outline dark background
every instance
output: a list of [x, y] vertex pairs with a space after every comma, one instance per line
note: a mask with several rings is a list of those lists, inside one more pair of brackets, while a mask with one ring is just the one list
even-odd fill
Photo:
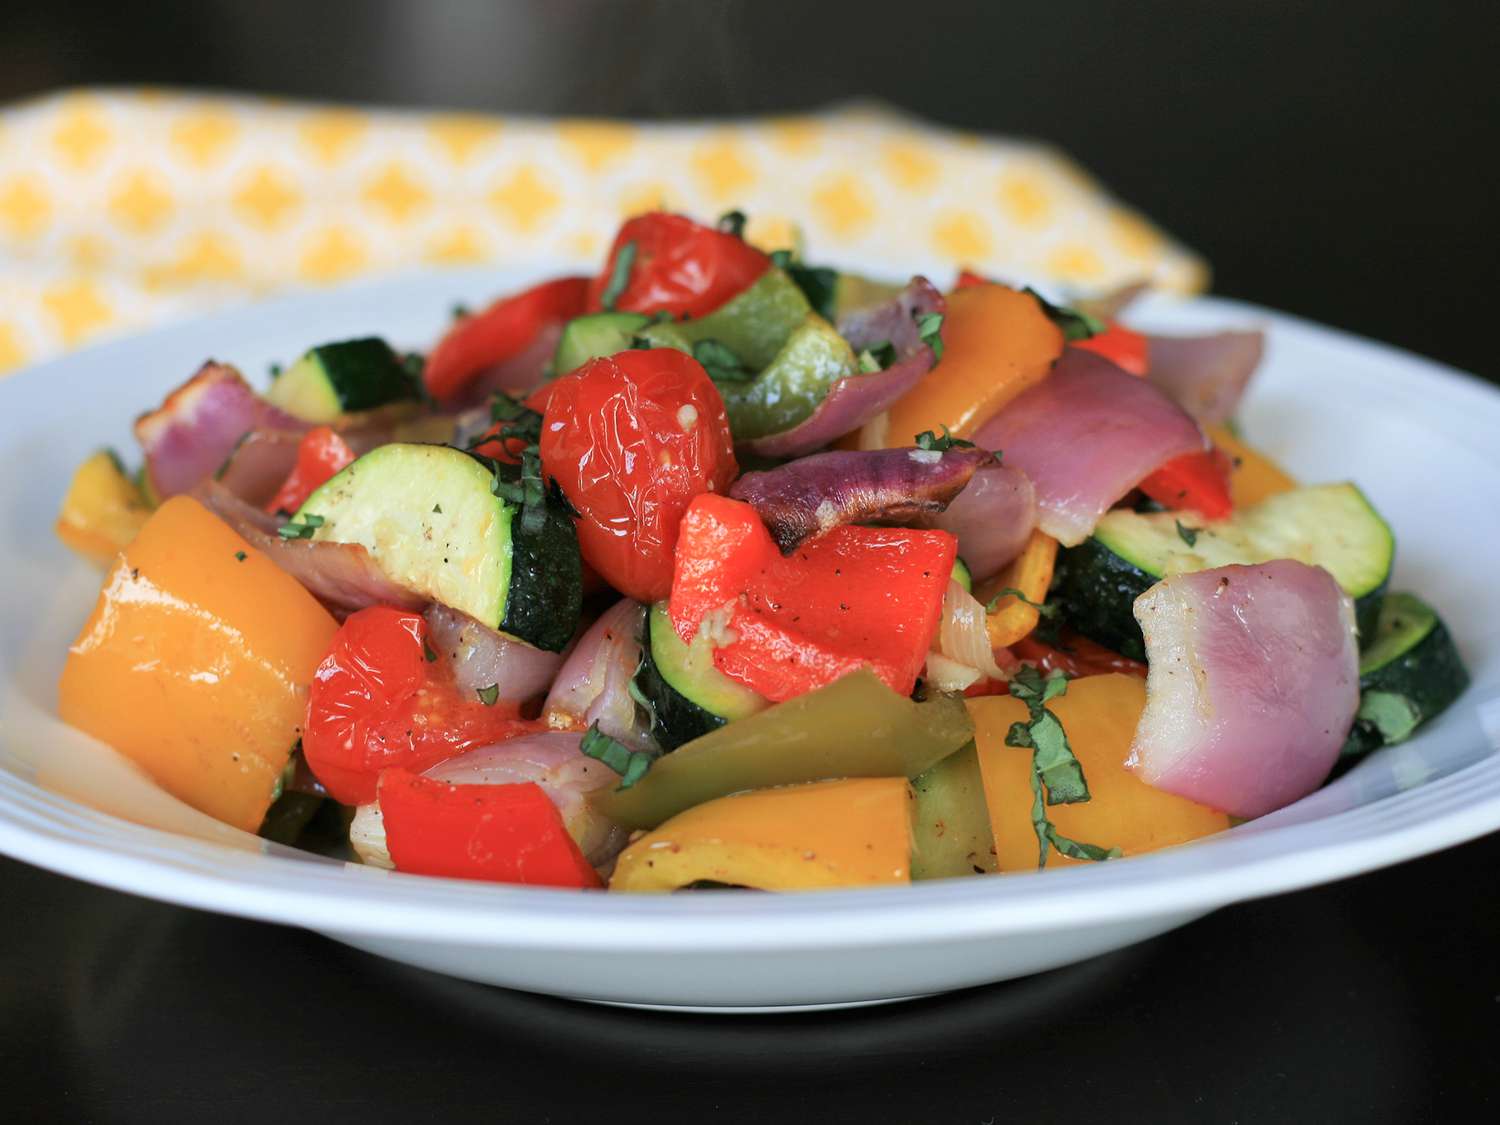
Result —
[[[0, 860], [0, 1118], [22, 1121], [610, 1121], [1409, 1121], [1491, 1119], [1500, 1096], [1500, 836], [1321, 890], [1228, 909], [1182, 931], [1087, 965], [970, 994], [861, 1013], [721, 1021], [615, 1012], [472, 987], [385, 964], [308, 935], [125, 898]], [[1404, 346], [1493, 378], [1496, 265], [1497, 22], [1493, 7], [1476, 3], [1085, 3], [582, 2], [520, 3], [273, 0], [99, 6], [6, 0], [0, 8], [0, 100], [81, 84], [142, 83], [263, 91], [309, 98], [520, 112], [694, 117], [805, 108], [869, 94], [945, 123], [1054, 141], [1214, 264], [1216, 289]]]

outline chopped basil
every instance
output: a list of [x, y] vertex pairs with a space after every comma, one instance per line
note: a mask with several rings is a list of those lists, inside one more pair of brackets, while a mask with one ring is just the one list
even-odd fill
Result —
[[617, 740], [603, 733], [595, 722], [586, 732], [580, 744], [582, 754], [600, 761], [622, 777], [617, 791], [629, 789], [647, 773], [659, 753], [651, 751], [634, 751]]
[[498, 699], [499, 691], [498, 684], [492, 684], [485, 687], [476, 689], [476, 694], [480, 702], [486, 706], [494, 706]]
[[975, 448], [974, 442], [952, 436], [946, 425], [941, 425], [942, 432], [941, 436], [930, 430], [916, 435], [914, 439], [915, 445], [921, 450], [944, 452], [952, 449]]
[[1198, 535], [1202, 529], [1186, 527], [1180, 520], [1174, 520], [1178, 535], [1187, 546], [1191, 547], [1195, 545]]
[[442, 514], [442, 509], [440, 503], [435, 503], [432, 512], [434, 514]]
[[774, 267], [785, 270], [791, 266], [794, 260], [794, 254], [792, 250], [788, 249], [779, 249], [772, 252], [770, 255], [771, 262]]
[[600, 298], [602, 310], [613, 311], [617, 302], [628, 286], [637, 254], [637, 247], [635, 241], [627, 241], [617, 252], [610, 276]]
[[736, 209], [727, 212], [720, 216], [715, 227], [718, 231], [731, 235], [737, 238], [743, 238], [747, 218], [744, 212]]
[[998, 591], [986, 605], [986, 613], [994, 613], [1000, 601], [1007, 597], [1012, 597], [1036, 610], [1044, 618], [1053, 618], [1058, 614], [1060, 606], [1056, 603], [1037, 603], [1016, 587], [1005, 587]]
[[1062, 724], [1045, 704], [1066, 692], [1067, 676], [1059, 671], [1045, 677], [1034, 667], [1026, 665], [1017, 672], [1010, 682], [1010, 693], [1027, 705], [1029, 721], [1013, 723], [1005, 738], [1005, 745], [1032, 750], [1031, 788], [1033, 793], [1032, 820], [1039, 847], [1039, 868], [1045, 867], [1049, 846], [1069, 858], [1100, 860], [1119, 857], [1119, 851], [1073, 841], [1059, 834], [1046, 815], [1047, 805], [1087, 802], [1090, 795], [1081, 765], [1073, 753]]
[[248, 557], [246, 552], [242, 550], [237, 550], [234, 554], [235, 559], [240, 562], [246, 561], [247, 557]]
[[224, 459], [213, 474], [213, 479], [217, 481], [222, 479], [239, 450], [251, 436], [254, 431], [247, 430], [238, 437]]
[[1044, 314], [1062, 330], [1066, 342], [1074, 342], [1088, 339], [1107, 331], [1105, 323], [1092, 315], [1072, 308], [1053, 304], [1032, 288], [1026, 287], [1023, 291], [1033, 297], [1040, 305]]
[[696, 341], [692, 347], [693, 358], [699, 362], [713, 381], [742, 382], [753, 377], [752, 373], [746, 371], [740, 359], [734, 351], [716, 339], [709, 338]]
[[831, 323], [836, 319], [838, 272], [828, 267], [813, 267], [790, 263], [783, 267], [791, 279], [802, 292], [815, 312]]
[[453, 304], [450, 309], [451, 318], [456, 321], [470, 316], [472, 311], [470, 307], [460, 302]]
[[437, 654], [432, 648], [429, 642], [424, 637], [423, 644], [423, 651], [424, 659], [429, 663], [434, 663], [437, 659]]
[[321, 527], [325, 521], [324, 516], [310, 513], [300, 521], [293, 520], [280, 526], [277, 534], [282, 538], [288, 540], [298, 540], [311, 538], [317, 528]]
[[547, 522], [546, 497], [546, 488], [543, 480], [539, 450], [533, 445], [524, 450], [521, 457], [522, 515], [522, 527], [531, 534], [538, 534]]
[[279, 363], [273, 362], [268, 365], [268, 370], [270, 377], [274, 380], [282, 374], [283, 366]]
[[870, 373], [886, 369], [896, 362], [897, 353], [893, 344], [887, 340], [875, 344], [861, 351], [858, 356], [858, 361], [863, 372]]
[[940, 360], [943, 354], [944, 346], [941, 334], [941, 329], [944, 319], [944, 315], [940, 313], [925, 313], [916, 317], [920, 341], [930, 346], [934, 354], [934, 358]]

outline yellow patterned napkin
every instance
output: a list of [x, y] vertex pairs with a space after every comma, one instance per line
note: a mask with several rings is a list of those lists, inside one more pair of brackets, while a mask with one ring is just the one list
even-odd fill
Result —
[[1171, 290], [1194, 292], [1206, 283], [1204, 263], [1113, 199], [1066, 157], [1046, 146], [937, 129], [881, 108], [858, 106], [807, 116], [719, 123], [643, 124], [376, 111], [142, 90], [67, 92], [0, 111], [0, 373], [93, 340], [298, 284], [324, 285], [359, 276], [446, 265], [556, 263], [596, 264], [623, 215], [659, 204], [709, 218], [735, 205], [751, 213], [750, 237], [775, 243], [799, 224], [815, 259], [847, 263], [896, 261], [929, 271], [943, 285], [960, 264], [1002, 276], [1095, 287], [1146, 277]]

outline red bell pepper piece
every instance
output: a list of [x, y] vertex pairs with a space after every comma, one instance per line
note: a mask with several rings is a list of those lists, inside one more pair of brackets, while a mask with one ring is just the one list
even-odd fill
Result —
[[1145, 378], [1148, 370], [1149, 346], [1148, 337], [1111, 320], [1105, 332], [1083, 340], [1076, 341], [1070, 346], [1093, 352], [1102, 356], [1130, 374]]
[[956, 539], [946, 532], [842, 526], [805, 545], [788, 557], [777, 556], [746, 586], [744, 602], [730, 621], [737, 639], [714, 650], [718, 669], [777, 702], [816, 689], [863, 665], [869, 665], [888, 686], [902, 694], [910, 694], [929, 650], [956, 554]]
[[619, 230], [603, 272], [589, 284], [588, 309], [597, 312], [616, 277], [620, 257], [627, 245], [634, 246], [623, 290], [613, 295], [612, 310], [650, 313], [664, 311], [675, 317], [700, 317], [713, 311], [756, 281], [771, 266], [769, 257], [733, 234], [703, 226], [683, 216], [661, 212], [652, 212], [629, 219]]
[[311, 428], [303, 437], [298, 446], [294, 467], [277, 493], [266, 505], [266, 511], [273, 513], [284, 512], [289, 514], [297, 511], [312, 492], [325, 483], [355, 459], [355, 454], [339, 434], [327, 425]]
[[1230, 493], [1231, 459], [1218, 448], [1181, 455], [1169, 461], [1140, 482], [1138, 487], [1149, 497], [1171, 510], [1190, 509], [1211, 520], [1221, 519], [1230, 515], [1233, 509]]
[[755, 576], [777, 559], [779, 552], [755, 509], [749, 504], [714, 493], [703, 493], [692, 499], [680, 524], [668, 613], [674, 628], [685, 643], [690, 643], [704, 616], [732, 601], [748, 588]]
[[391, 859], [398, 871], [444, 877], [575, 888], [598, 888], [602, 883], [568, 832], [560, 813], [539, 786], [531, 782], [511, 784], [453, 784], [418, 776], [404, 769], [388, 769], [380, 775], [378, 795]]
[[477, 314], [460, 317], [433, 349], [424, 363], [423, 378], [430, 395], [440, 403], [455, 400], [487, 369], [519, 356], [536, 341], [544, 329], [582, 314], [590, 280], [582, 277], [565, 277], [501, 298]]
[[1044, 643], [1032, 634], [1013, 645], [1010, 650], [1016, 658], [1035, 664], [1045, 675], [1059, 669], [1073, 677], [1104, 674], [1117, 672], [1144, 678], [1148, 671], [1146, 665], [1115, 652], [1070, 629], [1062, 629], [1055, 646]]
[[388, 767], [424, 770], [457, 754], [538, 729], [537, 724], [520, 719], [514, 704], [487, 705], [473, 695], [462, 695], [452, 680], [448, 665], [429, 658], [426, 621], [418, 614], [379, 605], [353, 613], [335, 635], [329, 652], [313, 675], [302, 739], [305, 757], [314, 774], [336, 800], [353, 806], [374, 800], [379, 774]]

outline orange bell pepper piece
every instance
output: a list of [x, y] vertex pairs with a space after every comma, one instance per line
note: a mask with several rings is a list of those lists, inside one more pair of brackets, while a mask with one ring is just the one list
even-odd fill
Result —
[[64, 721], [109, 744], [145, 769], [164, 789], [201, 811], [250, 832], [258, 829], [303, 725], [310, 679], [338, 627], [333, 619], [301, 585], [194, 499], [179, 495], [157, 510], [109, 571], [96, 606], [70, 650], [59, 685], [59, 712]]
[[1229, 483], [1230, 498], [1236, 507], [1250, 506], [1270, 497], [1297, 488], [1297, 481], [1263, 454], [1254, 449], [1233, 434], [1226, 426], [1217, 425], [1209, 428], [1208, 433], [1215, 446], [1229, 456], [1231, 464]]
[[[1110, 674], [1073, 679], [1065, 694], [1046, 703], [1061, 724], [1088, 783], [1090, 801], [1047, 806], [1047, 816], [1063, 836], [1135, 855], [1182, 843], [1229, 828], [1227, 814], [1151, 787], [1127, 770], [1124, 765], [1146, 697], [1145, 681], [1130, 675]], [[1032, 824], [1031, 751], [1004, 744], [1011, 723], [1028, 721], [1028, 709], [1018, 698], [991, 696], [966, 702], [975, 724], [975, 736], [1000, 872], [1037, 869], [1038, 843]], [[1048, 857], [1047, 868], [1084, 863], [1052, 851]]]
[[997, 284], [977, 284], [960, 289], [949, 295], [942, 329], [943, 351], [939, 363], [884, 414], [861, 430], [859, 448], [868, 449], [910, 446], [917, 434], [930, 430], [939, 434], [944, 426], [955, 436], [968, 437], [1010, 401], [1047, 376], [1063, 349], [1063, 332], [1048, 317], [1034, 296]]
[[[988, 602], [1004, 589], [1019, 590], [1029, 601], [1041, 605], [1045, 600], [1052, 580], [1059, 542], [1039, 530], [1034, 532], [1020, 554], [997, 575], [985, 581], [975, 593], [979, 600]], [[1028, 635], [1036, 628], [1040, 618], [1039, 609], [1012, 594], [1000, 599], [986, 619], [991, 648], [1007, 648]]]

